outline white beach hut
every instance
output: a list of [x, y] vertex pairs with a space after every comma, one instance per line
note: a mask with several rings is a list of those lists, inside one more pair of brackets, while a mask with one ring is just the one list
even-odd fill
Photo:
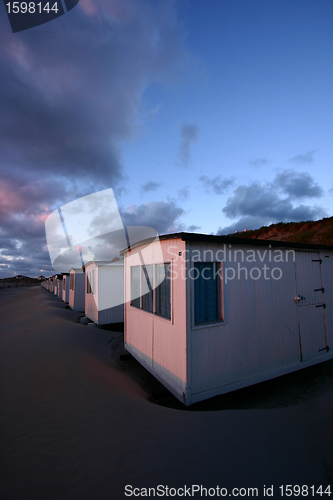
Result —
[[69, 301], [69, 293], [70, 277], [69, 273], [63, 273], [62, 288], [62, 300], [66, 303], [70, 302]]
[[58, 296], [58, 282], [57, 275], [55, 275], [53, 281], [53, 291], [54, 295]]
[[61, 299], [62, 299], [62, 288], [63, 284], [62, 286], [63, 281], [62, 277], [58, 277], [57, 281], [58, 283], [58, 298]]
[[160, 236], [159, 241], [147, 240], [121, 252], [125, 257], [125, 348], [181, 401], [186, 405], [288, 373], [330, 359], [333, 355], [333, 246], [308, 245], [186, 233]]
[[62, 286], [63, 278], [62, 274], [57, 274], [55, 277], [55, 294], [58, 298], [62, 299]]
[[83, 266], [85, 273], [85, 315], [95, 323], [99, 325], [115, 323], [120, 323], [124, 321], [124, 262], [122, 258], [114, 261], [101, 261], [89, 262]]
[[69, 306], [75, 311], [85, 312], [85, 274], [83, 268], [74, 268], [70, 270], [69, 301]]

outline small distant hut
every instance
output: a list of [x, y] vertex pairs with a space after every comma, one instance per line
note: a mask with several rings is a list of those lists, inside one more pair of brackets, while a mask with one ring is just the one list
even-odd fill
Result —
[[124, 263], [123, 259], [112, 260], [114, 261], [101, 261], [89, 262], [83, 266], [85, 271], [85, 315], [95, 323], [99, 325], [115, 323], [122, 323], [124, 320]]
[[62, 290], [63, 276], [62, 274], [59, 274], [55, 275], [55, 288], [54, 292], [57, 297], [61, 299], [62, 299]]
[[69, 285], [69, 305], [74, 311], [85, 312], [85, 274], [83, 268], [73, 268], [70, 270]]
[[62, 300], [66, 303], [70, 302], [69, 301], [69, 293], [70, 277], [69, 273], [63, 273], [62, 288]]

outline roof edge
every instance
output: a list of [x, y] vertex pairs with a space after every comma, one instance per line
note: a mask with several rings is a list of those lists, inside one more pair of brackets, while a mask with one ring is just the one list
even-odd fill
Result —
[[[182, 241], [207, 242], [221, 244], [228, 244], [240, 246], [260, 246], [264, 247], [269, 246], [279, 248], [283, 248], [327, 250], [333, 250], [333, 245], [302, 243], [281, 241], [264, 239], [239, 238], [233, 236], [217, 235], [194, 233], [180, 232], [170, 234], [158, 235], [158, 239], [162, 241], [170, 239], [181, 239]], [[148, 244], [156, 240], [156, 236], [139, 241], [132, 245], [120, 251], [120, 255], [124, 255], [128, 252], [140, 246]]]

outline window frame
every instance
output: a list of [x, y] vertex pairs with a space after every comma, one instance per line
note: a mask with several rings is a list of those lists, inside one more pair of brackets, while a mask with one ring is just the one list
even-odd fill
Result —
[[208, 264], [215, 264], [219, 266], [219, 297], [217, 297], [220, 313], [219, 311], [220, 318], [209, 321], [205, 321], [200, 323], [195, 323], [195, 315], [196, 311], [195, 307], [195, 279], [190, 280], [191, 282], [191, 296], [192, 312], [191, 316], [192, 320], [192, 330], [196, 330], [206, 328], [210, 328], [226, 324], [225, 320], [224, 299], [224, 294], [223, 271], [223, 262], [219, 261], [193, 261], [191, 258], [191, 265], [189, 271], [193, 270], [195, 268], [195, 264], [199, 263]]
[[86, 273], [87, 295], [95, 295], [95, 270], [97, 269], [93, 269], [86, 272]]
[[[172, 291], [172, 281], [171, 277], [172, 273], [172, 261], [167, 262], [161, 262], [149, 264], [140, 264], [129, 266], [130, 282], [130, 296], [131, 298], [132, 292], [132, 268], [139, 268], [140, 290], [140, 296], [135, 299], [130, 298], [129, 303], [129, 305], [145, 313], [152, 314], [157, 317], [167, 321], [173, 323]], [[170, 317], [161, 314], [156, 312], [156, 290], [160, 287], [153, 287], [156, 282], [156, 266], [159, 265], [170, 265], [170, 277], [169, 279], [170, 283], [169, 287], [170, 291]], [[152, 306], [151, 310], [147, 309], [143, 306], [143, 295], [148, 295], [143, 293], [143, 279], [144, 273], [143, 269], [149, 267], [147, 266], [152, 266], [153, 273], [152, 274], [152, 291]], [[139, 305], [133, 304], [133, 301], [139, 299]]]

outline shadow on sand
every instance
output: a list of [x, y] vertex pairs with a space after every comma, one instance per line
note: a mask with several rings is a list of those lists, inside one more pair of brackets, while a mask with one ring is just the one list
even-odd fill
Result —
[[123, 335], [118, 335], [110, 339], [111, 357], [117, 362], [120, 369], [126, 371], [129, 376], [136, 381], [147, 394], [147, 399], [152, 403], [166, 407], [184, 411], [210, 411], [256, 409], [268, 409], [288, 407], [318, 396], [333, 389], [333, 360], [322, 363], [267, 381], [258, 384], [209, 399], [186, 407], [181, 403], [135, 359], [123, 348]]

